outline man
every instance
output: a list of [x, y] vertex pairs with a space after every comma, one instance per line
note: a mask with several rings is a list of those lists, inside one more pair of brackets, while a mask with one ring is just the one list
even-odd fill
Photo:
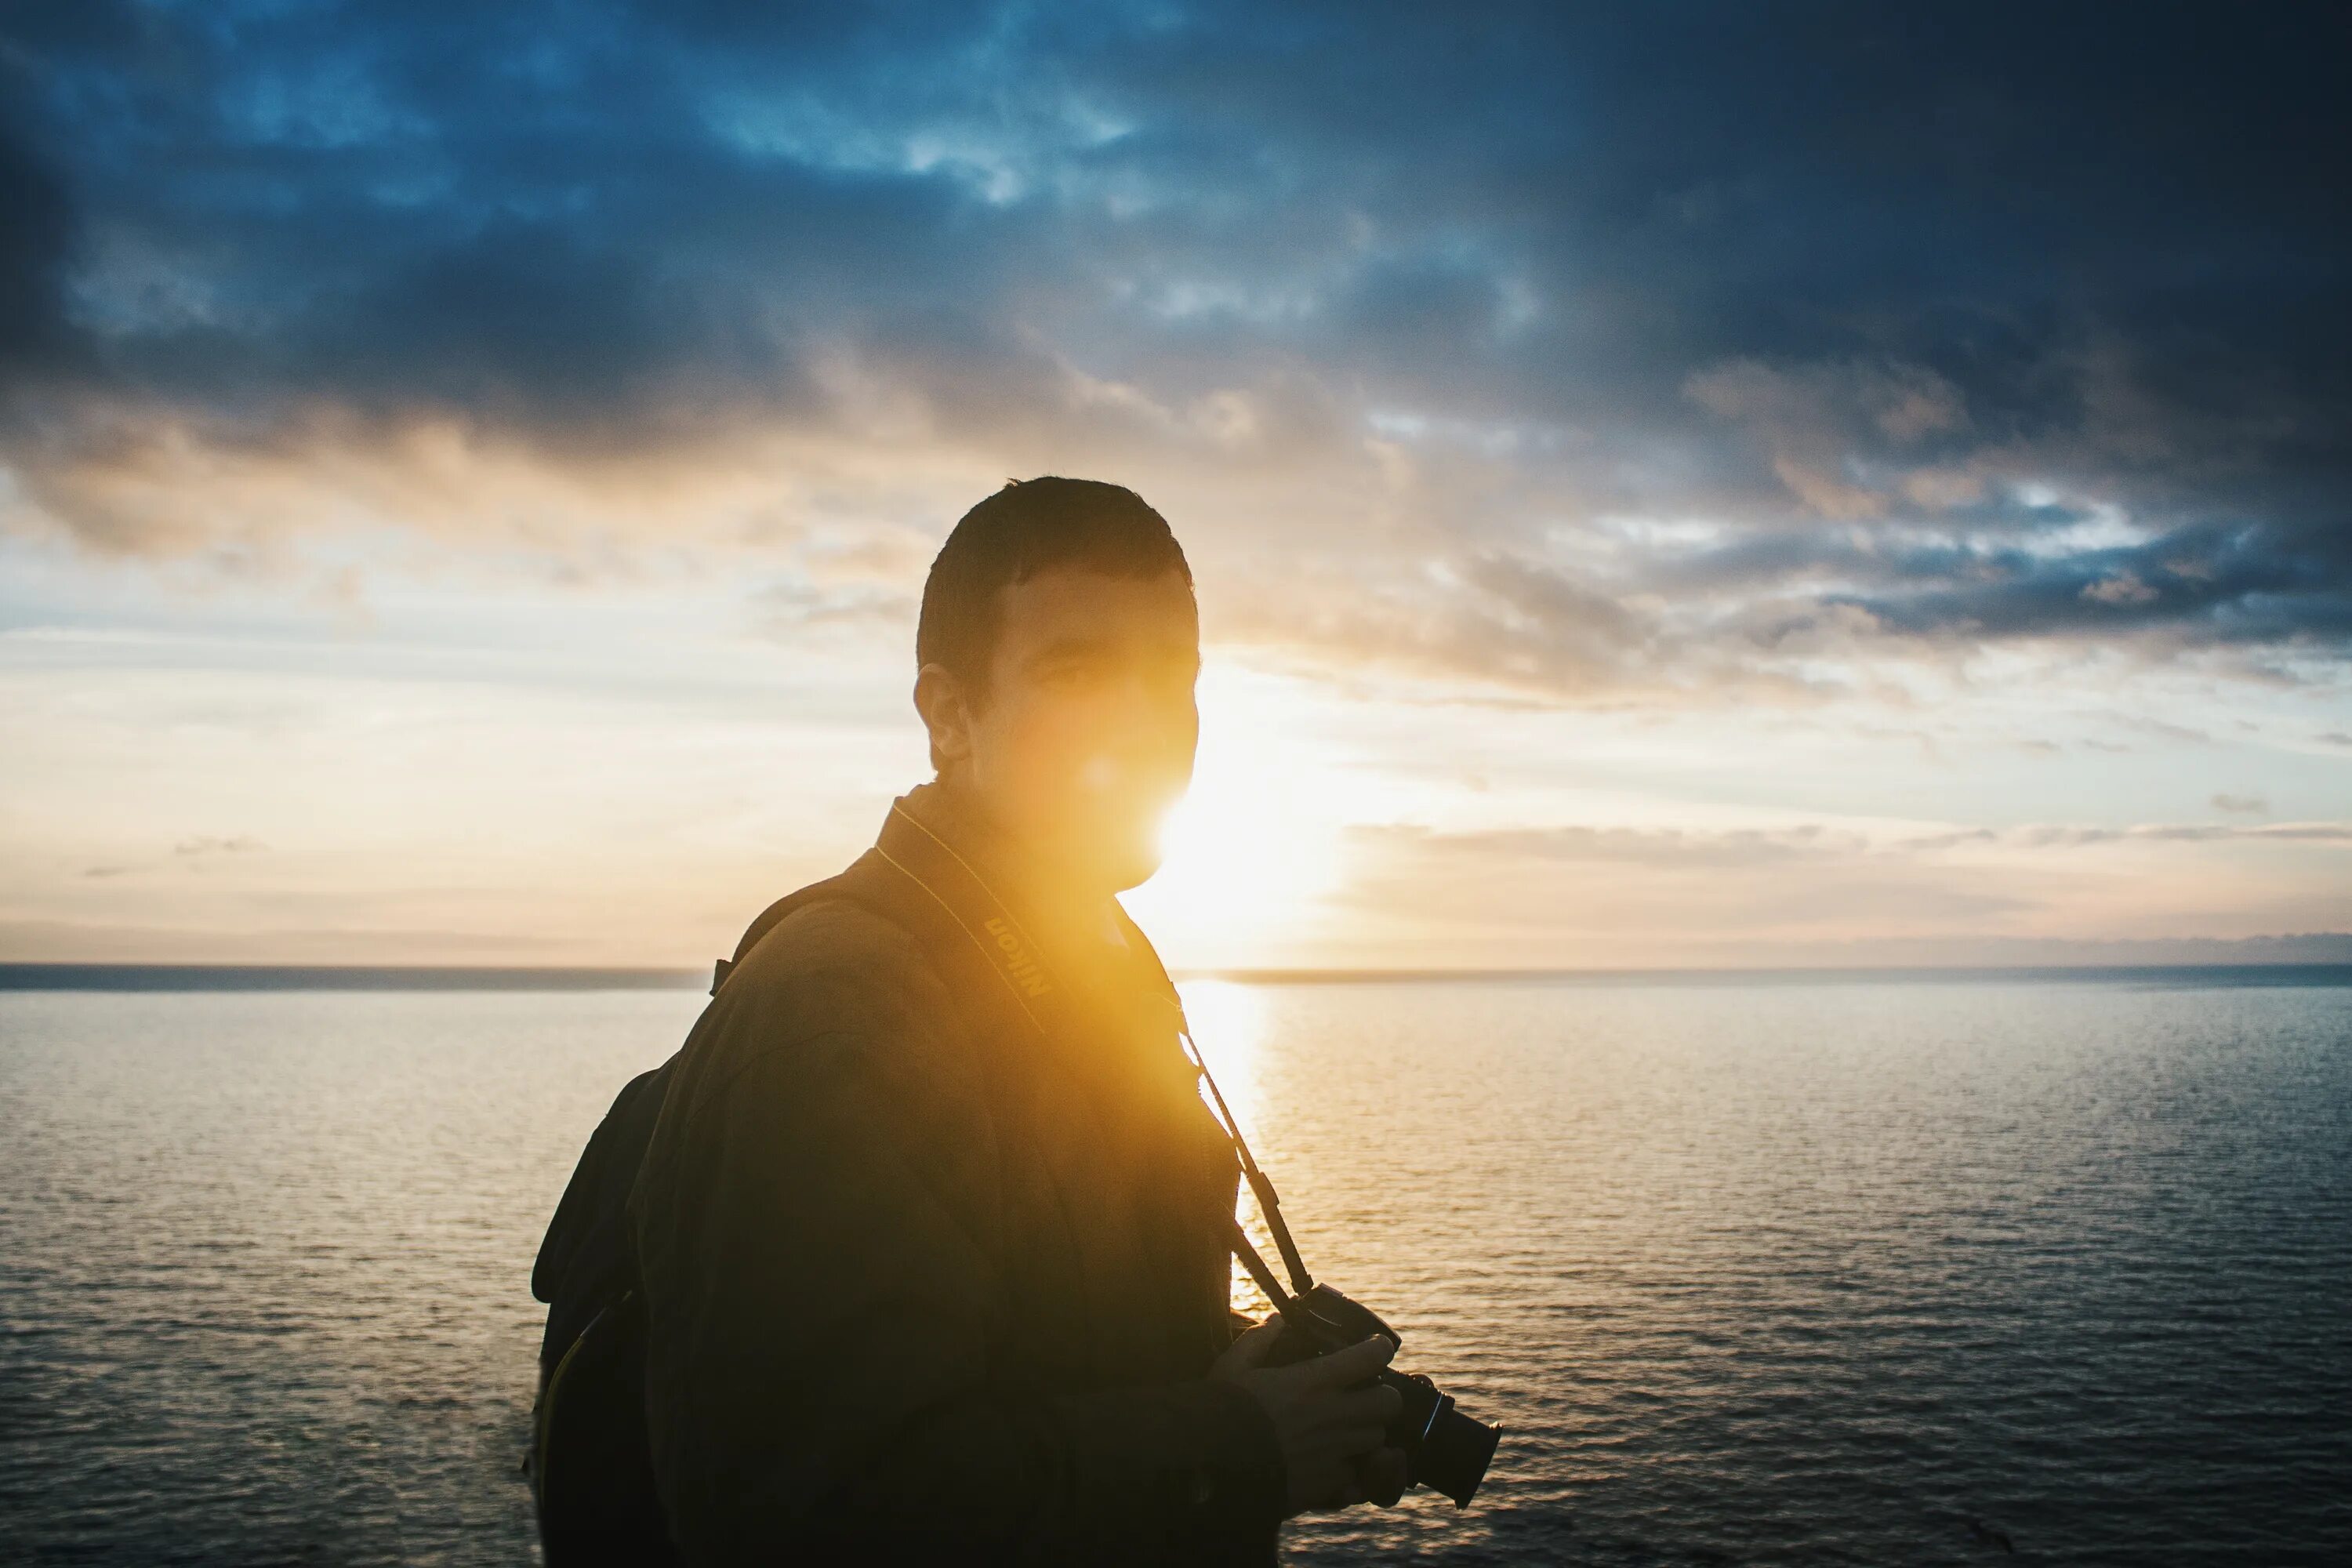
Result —
[[1404, 1460], [1381, 1440], [1397, 1395], [1368, 1382], [1392, 1349], [1381, 1338], [1289, 1367], [1261, 1366], [1276, 1321], [1236, 1336], [1227, 1304], [1236, 1167], [1175, 1036], [1180, 1014], [1164, 970], [1113, 897], [1157, 868], [1156, 822], [1189, 784], [1197, 738], [1198, 620], [1189, 568], [1165, 521], [1129, 489], [1047, 477], [1009, 486], [967, 512], [939, 552], [923, 592], [914, 694], [938, 776], [894, 800], [876, 845], [850, 868], [898, 889], [902, 919], [851, 899], [804, 898], [751, 931], [679, 1058], [630, 1204], [646, 1323], [646, 1407], [656, 1475], [670, 1532], [689, 1563], [830, 1561], [1272, 1563], [1279, 1521], [1306, 1509], [1397, 1498]]

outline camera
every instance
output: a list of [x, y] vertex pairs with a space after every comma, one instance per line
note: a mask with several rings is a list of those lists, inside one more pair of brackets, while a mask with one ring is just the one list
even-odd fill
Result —
[[[1500, 1429], [1459, 1412], [1453, 1398], [1440, 1392], [1426, 1375], [1402, 1373], [1383, 1367], [1372, 1381], [1396, 1389], [1403, 1400], [1402, 1412], [1387, 1430], [1385, 1442], [1406, 1455], [1408, 1485], [1425, 1485], [1451, 1499], [1457, 1507], [1466, 1507], [1478, 1489], [1499, 1440]], [[1327, 1354], [1378, 1334], [1401, 1346], [1401, 1336], [1376, 1314], [1327, 1285], [1318, 1284], [1278, 1307], [1285, 1325], [1262, 1365], [1289, 1364]]]

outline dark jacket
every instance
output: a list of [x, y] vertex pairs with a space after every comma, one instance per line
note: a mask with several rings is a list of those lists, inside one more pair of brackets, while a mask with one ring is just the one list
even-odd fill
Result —
[[[646, 1398], [656, 1470], [673, 1535], [695, 1563], [920, 1558], [946, 1562], [1272, 1563], [1286, 1479], [1273, 1425], [1251, 1396], [1204, 1373], [1231, 1337], [1228, 1247], [1237, 1172], [1177, 1041], [1174, 990], [1139, 932], [1117, 912], [1127, 946], [1088, 938], [1023, 890], [1005, 847], [929, 783], [893, 803], [993, 886], [1046, 955], [1084, 1026], [1063, 1039], [1041, 1037], [979, 953], [967, 964], [897, 921], [841, 900], [803, 903], [751, 942], [688, 1036], [630, 1203], [649, 1331]], [[852, 870], [875, 864], [895, 825], [886, 830]]]

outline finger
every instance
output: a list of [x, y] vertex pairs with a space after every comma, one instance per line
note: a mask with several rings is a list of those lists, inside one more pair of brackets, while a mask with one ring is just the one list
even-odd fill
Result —
[[1318, 1412], [1326, 1421], [1349, 1425], [1370, 1425], [1384, 1426], [1396, 1420], [1402, 1409], [1402, 1396], [1393, 1389], [1377, 1385], [1324, 1394], [1318, 1400]]
[[1402, 1449], [1383, 1447], [1359, 1462], [1358, 1479], [1370, 1501], [1384, 1508], [1396, 1505], [1408, 1485], [1408, 1459]]
[[1318, 1446], [1352, 1462], [1381, 1448], [1386, 1441], [1388, 1434], [1384, 1426], [1355, 1424], [1328, 1428], [1318, 1433], [1316, 1439]]
[[1339, 1394], [1314, 1394], [1306, 1413], [1306, 1419], [1319, 1432], [1331, 1432], [1341, 1427], [1370, 1429], [1373, 1432], [1383, 1432], [1397, 1420], [1397, 1400], [1380, 1398], [1386, 1389], [1346, 1389]]
[[1340, 1388], [1368, 1379], [1389, 1363], [1396, 1348], [1395, 1342], [1378, 1333], [1361, 1342], [1301, 1364], [1303, 1369], [1310, 1371], [1309, 1386]]
[[1362, 1484], [1351, 1477], [1320, 1497], [1308, 1507], [1316, 1510], [1341, 1509], [1368, 1500]]
[[1234, 1338], [1220, 1358], [1236, 1370], [1249, 1370], [1260, 1365], [1282, 1333], [1285, 1325], [1278, 1314], [1271, 1314]]

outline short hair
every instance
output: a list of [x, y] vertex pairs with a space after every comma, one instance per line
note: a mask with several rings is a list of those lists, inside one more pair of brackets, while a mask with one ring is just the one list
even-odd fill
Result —
[[1052, 566], [1077, 565], [1114, 576], [1143, 578], [1174, 571], [1192, 587], [1190, 567], [1166, 521], [1132, 489], [1097, 480], [1046, 476], [1008, 483], [969, 510], [953, 527], [930, 566], [922, 595], [916, 640], [917, 668], [935, 661], [953, 672], [976, 705], [988, 696], [988, 673], [999, 634], [999, 590]]

